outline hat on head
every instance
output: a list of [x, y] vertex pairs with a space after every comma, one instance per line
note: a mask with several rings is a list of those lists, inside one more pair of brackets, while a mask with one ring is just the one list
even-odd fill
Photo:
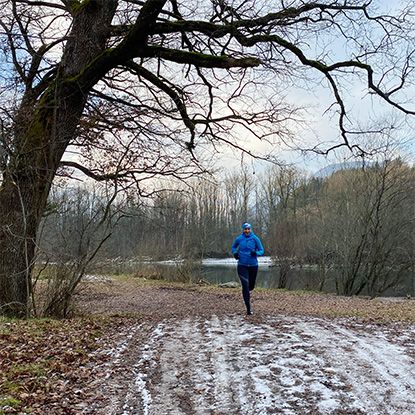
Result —
[[246, 222], [242, 224], [242, 229], [251, 228], [251, 224], [247, 222]]

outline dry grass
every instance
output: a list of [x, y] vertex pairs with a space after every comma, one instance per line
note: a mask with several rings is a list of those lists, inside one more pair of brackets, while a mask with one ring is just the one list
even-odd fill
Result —
[[[102, 282], [83, 284], [81, 293], [76, 297], [76, 304], [79, 311], [85, 314], [92, 314], [107, 315], [123, 313], [138, 315], [147, 318], [186, 317], [196, 315], [212, 315], [237, 314], [245, 312], [240, 289], [220, 288], [216, 286], [167, 282], [159, 280], [149, 280], [138, 278], [121, 278], [102, 283]], [[373, 299], [358, 297], [342, 297], [334, 295], [302, 291], [272, 290], [258, 289], [252, 293], [253, 306], [257, 315], [287, 314], [310, 315], [333, 318], [338, 317], [352, 317], [377, 321], [383, 323], [390, 321], [415, 322], [415, 300], [403, 298], [381, 298]]]

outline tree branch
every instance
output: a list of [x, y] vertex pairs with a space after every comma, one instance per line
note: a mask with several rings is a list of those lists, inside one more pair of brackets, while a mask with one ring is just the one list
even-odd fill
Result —
[[164, 48], [165, 47], [152, 46], [154, 47], [147, 47], [142, 55], [145, 57], [156, 57], [168, 60], [173, 62], [187, 64], [192, 64], [196, 66], [210, 68], [223, 68], [225, 69], [236, 68], [258, 67], [261, 63], [260, 59], [254, 57], [234, 58], [226, 56], [217, 56], [205, 54], [197, 52], [190, 52], [181, 50]]
[[181, 115], [184, 124], [189, 130], [191, 136], [190, 141], [186, 143], [189, 150], [193, 150], [195, 147], [194, 141], [195, 139], [195, 125], [193, 121], [189, 118], [185, 104], [176, 91], [165, 83], [158, 77], [143, 67], [137, 64], [132, 61], [130, 61], [125, 65], [132, 70], [136, 75], [141, 76], [146, 79], [150, 82], [168, 95], [173, 101]]
[[24, 4], [31, 6], [42, 6], [51, 8], [60, 9], [68, 12], [67, 7], [54, 3], [43, 1], [20, 0], [15, 0], [15, 3], [19, 3]]
[[120, 173], [116, 173], [100, 174], [96, 173], [82, 165], [76, 162], [70, 161], [60, 161], [60, 167], [69, 167], [74, 168], [80, 171], [87, 176], [97, 181], [108, 181], [115, 180], [127, 177], [127, 176], [131, 176], [131, 172]]

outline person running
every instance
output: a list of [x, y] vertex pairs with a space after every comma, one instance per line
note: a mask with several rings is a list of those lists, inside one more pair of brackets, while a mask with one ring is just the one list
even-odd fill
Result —
[[238, 260], [237, 267], [237, 271], [241, 282], [243, 299], [247, 310], [247, 315], [252, 315], [253, 313], [250, 302], [250, 293], [255, 287], [256, 280], [258, 269], [258, 262], [257, 257], [264, 254], [264, 249], [260, 240], [252, 231], [249, 223], [245, 222], [242, 226], [242, 234], [237, 237], [234, 241], [231, 248], [234, 258]]

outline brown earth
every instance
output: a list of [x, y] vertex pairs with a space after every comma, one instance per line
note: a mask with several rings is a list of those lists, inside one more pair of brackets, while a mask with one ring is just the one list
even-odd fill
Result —
[[414, 378], [415, 344], [414, 333], [415, 303], [408, 299], [377, 299], [341, 297], [324, 294], [275, 290], [256, 290], [253, 294], [254, 316], [245, 316], [240, 289], [225, 289], [216, 287], [137, 280], [103, 282], [99, 285], [89, 284], [78, 298], [80, 309], [89, 314], [123, 313], [140, 317], [140, 322], [127, 328], [119, 337], [118, 347], [109, 352], [113, 357], [103, 371], [99, 368], [98, 373], [106, 373], [104, 381], [96, 380], [96, 386], [106, 398], [99, 401], [99, 405], [89, 405], [83, 414], [121, 415], [146, 414], [236, 414], [361, 414], [376, 415], [394, 413], [411, 415], [415, 401], [409, 397], [415, 395], [415, 384], [406, 378]]
[[[202, 316], [240, 314], [245, 314], [240, 289], [192, 284], [170, 283], [156, 280], [134, 279], [123, 280], [110, 280], [85, 284], [76, 299], [76, 304], [79, 311], [88, 315], [96, 315], [129, 314], [139, 316], [147, 319], [151, 318], [162, 319], [174, 317], [181, 318], [193, 316]], [[253, 292], [252, 299], [255, 316], [271, 315], [283, 313], [285, 315], [310, 315], [330, 317], [352, 317], [379, 322], [415, 322], [415, 301], [411, 299], [397, 298], [378, 298], [372, 299], [360, 297], [342, 297], [329, 294], [315, 293], [303, 291], [294, 291], [257, 289]]]
[[[371, 362], [358, 354], [354, 346], [359, 342], [366, 348], [386, 346], [364, 336], [371, 335], [389, 339], [391, 345], [403, 347], [405, 359], [413, 359], [415, 346], [411, 336], [415, 321], [415, 302], [410, 299], [376, 299], [340, 297], [324, 294], [267, 290], [256, 290], [253, 294], [254, 316], [245, 316], [240, 289], [226, 289], [210, 286], [182, 284], [140, 279], [120, 279], [84, 283], [75, 299], [76, 317], [60, 321], [50, 320], [21, 322], [0, 320], [0, 413], [41, 414], [162, 414], [289, 413], [324, 413], [324, 406], [318, 406], [320, 392], [301, 386], [305, 375], [291, 379], [301, 389], [291, 396], [292, 387], [285, 386], [286, 379], [280, 375], [292, 360], [271, 363], [270, 351], [276, 344], [288, 356], [304, 342], [310, 366], [307, 370], [316, 371], [317, 357], [330, 348], [315, 337], [312, 347], [306, 344], [310, 334], [305, 327], [328, 338], [334, 332], [339, 334], [330, 341], [342, 343], [349, 352], [343, 366], [354, 358], [373, 371], [373, 379], [379, 378], [378, 369], [386, 364], [379, 355], [371, 360], [378, 362], [376, 368], [371, 367]], [[249, 403], [241, 398], [238, 383], [227, 382], [225, 377], [236, 372], [236, 378], [250, 368], [231, 369], [226, 362], [239, 361], [241, 353], [252, 353], [257, 348], [263, 351], [264, 362], [254, 356], [250, 361], [264, 368], [267, 373], [262, 380], [258, 376], [247, 383]], [[371, 414], [376, 412], [364, 411], [357, 403], [358, 397], [341, 392], [352, 387], [345, 373], [339, 372], [327, 403], [344, 401], [344, 409], [340, 404], [335, 413]], [[401, 384], [389, 386], [390, 380], [385, 378], [382, 386], [396, 402]], [[291, 407], [277, 409], [269, 394], [286, 400]], [[287, 338], [286, 326], [293, 328], [297, 340], [291, 345], [289, 337], [281, 344], [279, 339]], [[321, 375], [316, 385], [334, 383]], [[225, 410], [217, 402], [222, 393], [226, 400]], [[328, 374], [339, 369], [326, 362]], [[258, 392], [263, 400], [265, 406], [255, 401]], [[400, 368], [394, 375], [398, 380], [405, 368]], [[212, 377], [203, 382], [204, 370]], [[172, 383], [178, 387], [174, 394], [170, 393]], [[166, 402], [156, 400], [161, 394], [166, 396]], [[265, 391], [255, 392], [262, 383]], [[276, 335], [275, 339], [268, 336], [269, 330]], [[349, 340], [344, 330], [353, 333]], [[256, 333], [254, 337], [246, 337], [246, 333]], [[193, 379], [196, 372], [203, 378]], [[173, 369], [178, 366], [182, 368], [176, 373]], [[402, 387], [413, 388], [404, 382]], [[405, 406], [399, 410], [405, 414]], [[220, 385], [222, 392], [215, 389]]]

